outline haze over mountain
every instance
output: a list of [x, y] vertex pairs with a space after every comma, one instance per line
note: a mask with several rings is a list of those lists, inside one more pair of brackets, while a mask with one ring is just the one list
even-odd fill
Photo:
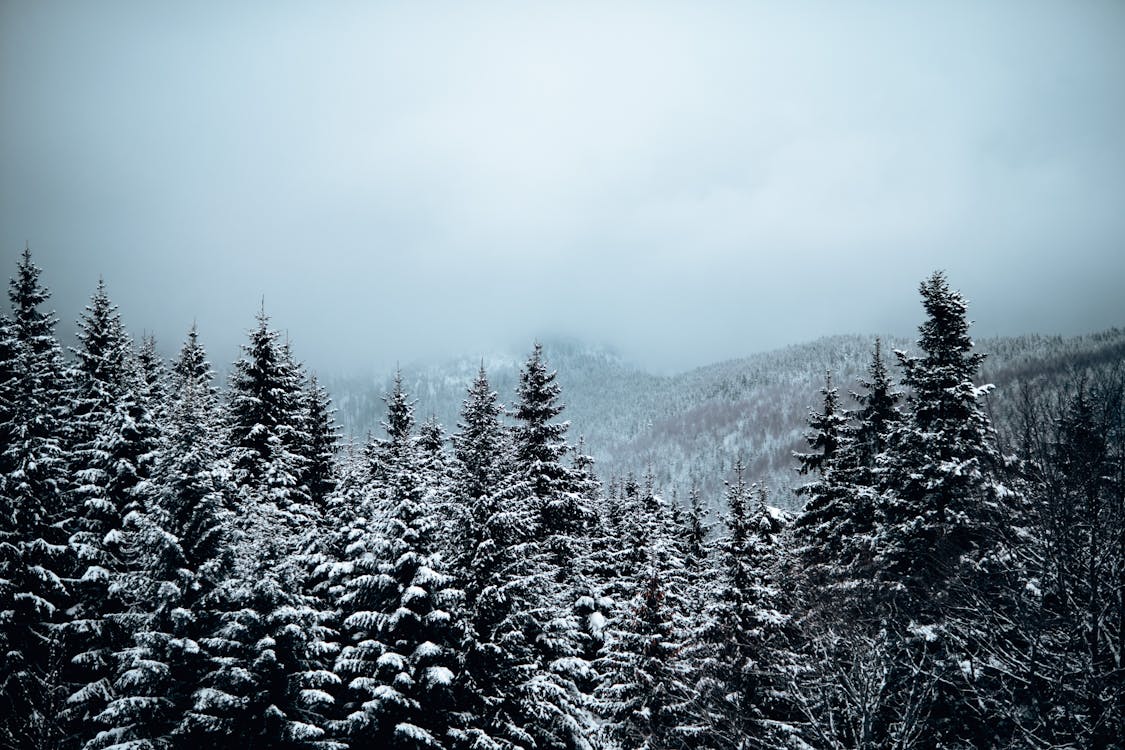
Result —
[[[800, 508], [794, 489], [808, 480], [797, 474], [793, 451], [806, 450], [807, 413], [820, 407], [826, 372], [830, 372], [846, 409], [856, 406], [848, 396], [869, 365], [875, 336], [849, 335], [829, 337], [747, 357], [727, 360], [671, 376], [654, 374], [607, 349], [572, 340], [549, 340], [543, 343], [548, 365], [557, 372], [573, 439], [582, 438], [602, 480], [651, 473], [661, 491], [684, 498], [693, 483], [711, 500], [721, 497], [724, 480], [739, 458], [747, 467], [747, 478], [766, 485], [781, 508]], [[1034, 383], [1038, 389], [1067, 378], [1077, 368], [1121, 367], [1125, 360], [1125, 328], [1070, 338], [1035, 335], [978, 340], [977, 349], [987, 354], [981, 380], [997, 386], [988, 400], [1002, 435], [1008, 440], [1020, 385]], [[519, 371], [528, 353], [513, 351], [483, 358], [467, 356], [438, 363], [402, 366], [403, 385], [415, 400], [419, 418], [435, 417], [449, 434], [456, 431], [467, 388], [483, 365], [502, 403], [513, 404]], [[386, 414], [383, 396], [393, 390], [393, 372], [381, 377], [328, 377], [324, 379], [338, 409], [337, 420], [360, 447], [369, 435], [380, 435]], [[912, 339], [883, 338], [883, 355], [895, 373], [893, 349], [918, 350]]]
[[0, 3], [0, 249], [7, 270], [27, 241], [43, 267], [67, 336], [101, 275], [129, 322], [148, 328], [173, 351], [194, 319], [218, 362], [232, 361], [263, 297], [275, 323], [299, 343], [301, 357], [315, 370], [384, 370], [399, 361], [483, 352], [558, 334], [608, 344], [655, 372], [671, 372], [851, 330], [911, 336], [917, 308], [908, 290], [937, 267], [972, 301], [977, 335], [1082, 334], [1125, 321], [1120, 282], [1125, 276], [1125, 86], [1125, 7], [1120, 3], [800, 4], [658, 4], [470, 5], [257, 2], [165, 4], [113, 1]]

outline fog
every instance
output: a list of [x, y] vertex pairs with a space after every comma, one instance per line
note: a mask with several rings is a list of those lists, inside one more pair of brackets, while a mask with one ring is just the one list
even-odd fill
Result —
[[102, 275], [131, 330], [154, 332], [170, 353], [195, 319], [216, 363], [231, 362], [261, 302], [301, 358], [320, 371], [382, 368], [399, 361], [528, 346], [533, 338], [565, 335], [609, 345], [654, 370], [674, 370], [839, 332], [912, 333], [921, 316], [915, 286], [936, 267], [971, 299], [976, 335], [1086, 332], [1125, 323], [1125, 3], [740, 4], [736, 3], [237, 3], [7, 2], [0, 5], [0, 254], [5, 278], [28, 242], [67, 332]]

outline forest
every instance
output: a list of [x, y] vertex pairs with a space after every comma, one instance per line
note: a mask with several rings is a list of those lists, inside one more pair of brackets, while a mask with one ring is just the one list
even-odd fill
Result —
[[152, 338], [132, 339], [101, 281], [82, 314], [74, 347], [64, 352], [40, 270], [24, 250], [9, 286], [10, 307], [0, 323], [0, 747], [128, 750], [186, 748], [553, 750], [1028, 748], [1116, 748], [1125, 736], [1125, 361], [1072, 362], [1063, 377], [1015, 384], [1000, 426], [994, 423], [964, 300], [941, 271], [921, 281], [918, 337], [908, 351], [872, 340], [867, 371], [854, 383], [828, 373], [791, 469], [801, 475], [799, 512], [775, 508], [770, 487], [734, 456], [734, 470], [676, 496], [649, 474], [602, 475], [566, 420], [564, 395], [538, 343], [520, 368], [514, 393], [498, 394], [483, 364], [466, 382], [456, 425], [420, 418], [401, 376], [388, 388], [382, 431], [360, 445], [345, 446], [329, 395], [262, 310], [222, 384], [193, 326], [175, 357], [165, 362]]

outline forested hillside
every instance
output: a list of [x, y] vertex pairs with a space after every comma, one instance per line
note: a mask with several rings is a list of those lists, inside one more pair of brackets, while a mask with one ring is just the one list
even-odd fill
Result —
[[[876, 336], [836, 336], [666, 376], [647, 373], [604, 348], [588, 347], [574, 341], [545, 341], [543, 350], [558, 374], [573, 432], [581, 436], [602, 478], [653, 475], [657, 484], [684, 496], [694, 484], [709, 498], [721, 495], [723, 479], [741, 459], [750, 473], [771, 488], [775, 504], [795, 511], [802, 504], [795, 491], [805, 481], [794, 471], [793, 452], [802, 449], [808, 411], [816, 406], [827, 372], [841, 390], [843, 409], [855, 406], [849, 395], [867, 367]], [[975, 347], [986, 355], [979, 379], [999, 386], [986, 402], [1003, 433], [1009, 429], [1020, 383], [1057, 386], [1071, 378], [1076, 369], [1110, 366], [1125, 360], [1125, 329], [1073, 337], [1031, 335], [981, 339]], [[402, 367], [401, 377], [418, 400], [418, 410], [447, 426], [455, 424], [464, 389], [482, 363], [499, 394], [513, 394], [520, 364], [519, 355], [493, 355], [483, 359], [468, 357], [435, 365]], [[391, 387], [394, 374], [384, 377], [326, 377], [325, 382], [333, 395], [344, 434], [360, 439], [377, 432], [386, 410], [380, 396]], [[883, 336], [882, 347], [889, 359], [894, 348], [910, 351], [917, 347], [909, 340]]]
[[[1125, 373], [1119, 332], [1072, 340], [1029, 338], [993, 343], [995, 391], [984, 385], [983, 354], [970, 338], [967, 303], [940, 272], [920, 283], [919, 337], [901, 353], [862, 338], [836, 338], [666, 379], [645, 375], [597, 352], [560, 355], [587, 364], [568, 377], [538, 344], [510, 373], [488, 361], [439, 377], [396, 376], [383, 394], [380, 429], [344, 451], [331, 399], [262, 310], [222, 384], [193, 326], [170, 362], [150, 339], [134, 342], [100, 281], [78, 323], [78, 346], [64, 355], [40, 270], [25, 250], [9, 287], [10, 308], [0, 324], [0, 748], [199, 748], [545, 750], [728, 748], [1115, 748], [1125, 734]], [[800, 513], [778, 512], [767, 477], [775, 475], [801, 418], [804, 445], [787, 469], [801, 473]], [[600, 440], [617, 430], [606, 464], [653, 470], [604, 483], [575, 432]], [[417, 399], [437, 403], [459, 388], [459, 407], [440, 424]], [[662, 478], [697, 477], [699, 486], [673, 502]], [[602, 389], [602, 398], [565, 408], [569, 389]], [[375, 413], [363, 392], [346, 396], [354, 414]], [[990, 415], [1004, 413], [1001, 436]]]

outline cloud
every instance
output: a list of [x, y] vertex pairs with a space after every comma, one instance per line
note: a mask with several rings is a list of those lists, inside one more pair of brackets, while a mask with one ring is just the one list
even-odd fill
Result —
[[130, 324], [175, 341], [196, 317], [219, 362], [229, 360], [263, 293], [278, 324], [291, 330], [297, 352], [322, 367], [354, 367], [446, 352], [477, 351], [549, 330], [612, 342], [656, 367], [679, 367], [829, 333], [858, 330], [910, 333], [916, 280], [940, 266], [973, 297], [982, 332], [1079, 331], [1122, 323], [1125, 302], [1105, 279], [1125, 275], [1120, 195], [1125, 194], [1125, 97], [1116, 72], [1125, 69], [1125, 12], [1119, 4], [849, 5], [518, 4], [408, 5], [257, 3], [170, 7], [123, 3], [3, 5], [0, 41], [0, 239], [13, 256], [30, 239], [53, 284], [64, 320], [73, 320], [101, 272]]

